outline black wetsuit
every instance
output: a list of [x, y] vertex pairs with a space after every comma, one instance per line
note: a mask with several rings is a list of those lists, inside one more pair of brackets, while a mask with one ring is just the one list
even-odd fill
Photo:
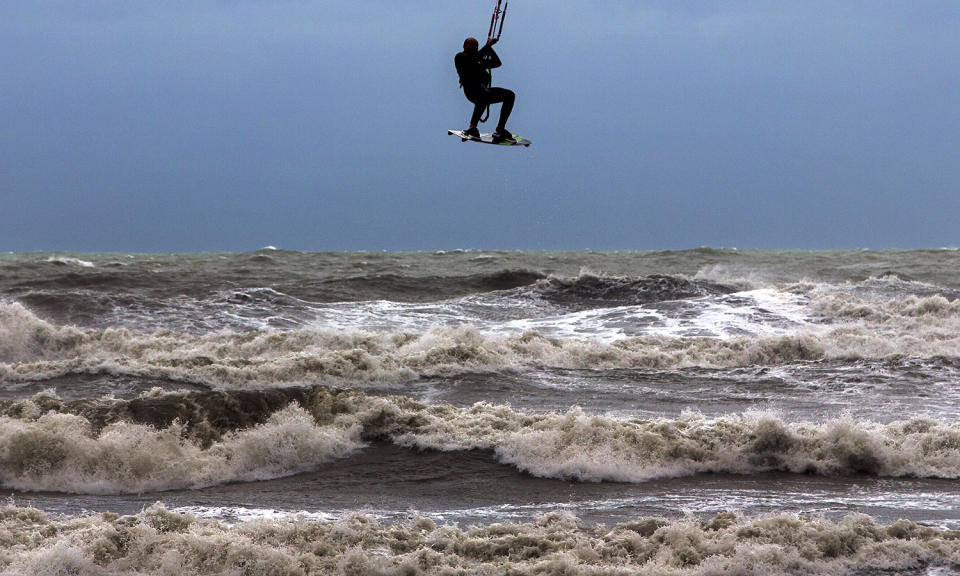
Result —
[[455, 63], [465, 95], [475, 106], [470, 125], [476, 127], [488, 104], [503, 102], [500, 114], [500, 121], [497, 127], [505, 127], [507, 121], [514, 105], [515, 97], [514, 92], [502, 88], [490, 87], [491, 77], [489, 70], [501, 66], [501, 62], [498, 56], [491, 46], [486, 45], [472, 55], [465, 52], [458, 53], [455, 58]]

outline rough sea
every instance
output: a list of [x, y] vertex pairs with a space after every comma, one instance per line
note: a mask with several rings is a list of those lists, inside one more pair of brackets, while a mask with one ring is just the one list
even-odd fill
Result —
[[960, 574], [960, 250], [784, 252], [704, 249], [660, 252], [534, 252], [304, 253], [267, 249], [251, 253], [146, 255], [44, 253], [0, 255], [0, 574], [396, 574], [583, 575]]

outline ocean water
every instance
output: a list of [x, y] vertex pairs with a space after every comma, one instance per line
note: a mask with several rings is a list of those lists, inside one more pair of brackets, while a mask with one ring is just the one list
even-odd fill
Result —
[[0, 574], [956, 574], [960, 567], [960, 251], [783, 252], [699, 249], [667, 252], [568, 252], [305, 253], [270, 250], [241, 254], [142, 255], [41, 253], [0, 255], [0, 548]]

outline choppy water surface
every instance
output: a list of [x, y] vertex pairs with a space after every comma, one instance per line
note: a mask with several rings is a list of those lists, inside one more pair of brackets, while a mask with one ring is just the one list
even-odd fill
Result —
[[655, 253], [554, 253], [486, 252], [312, 254], [277, 251], [203, 255], [0, 254], [0, 484], [11, 499], [0, 511], [0, 567], [13, 573], [263, 573], [702, 573], [952, 573], [960, 563], [960, 364], [960, 252], [944, 250], [911, 252], [750, 252], [706, 249]]

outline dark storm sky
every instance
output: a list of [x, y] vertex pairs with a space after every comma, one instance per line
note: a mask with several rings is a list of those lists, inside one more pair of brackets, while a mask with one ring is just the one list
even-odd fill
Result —
[[471, 108], [459, 91], [452, 60], [466, 35], [484, 36], [492, 0], [394, 1], [88, 1], [3, 2], [0, 10], [0, 250], [147, 251], [253, 250], [267, 245], [300, 250], [518, 249], [807, 248], [896, 248], [960, 246], [960, 3], [953, 1], [638, 1], [572, 2], [513, 0], [499, 51], [504, 63], [493, 79], [519, 95], [510, 129], [535, 141], [529, 150], [460, 143], [444, 131], [466, 126]]

